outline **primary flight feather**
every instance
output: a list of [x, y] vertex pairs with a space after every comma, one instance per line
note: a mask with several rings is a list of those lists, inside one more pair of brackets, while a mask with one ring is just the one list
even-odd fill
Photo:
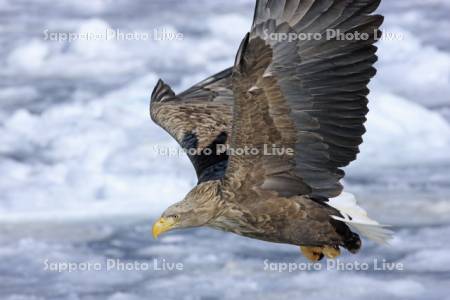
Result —
[[307, 258], [317, 261], [324, 256], [332, 258], [340, 254], [340, 246], [354, 253], [362, 247], [360, 237], [354, 230], [378, 242], [385, 242], [391, 233], [368, 217], [365, 211], [358, 206], [351, 195], [344, 193], [340, 181], [345, 173], [340, 169], [356, 159], [365, 129], [363, 124], [366, 120], [368, 85], [376, 71], [373, 65], [377, 61], [375, 43], [384, 17], [372, 14], [381, 0], [259, 0], [256, 4], [253, 25], [239, 47], [234, 66], [203, 81], [177, 96], [169, 86], [160, 80], [152, 93], [150, 112], [152, 119], [169, 133], [186, 151], [197, 173], [198, 184], [183, 200], [169, 207], [153, 227], [154, 236], [173, 229], [206, 226], [261, 240], [298, 245]]

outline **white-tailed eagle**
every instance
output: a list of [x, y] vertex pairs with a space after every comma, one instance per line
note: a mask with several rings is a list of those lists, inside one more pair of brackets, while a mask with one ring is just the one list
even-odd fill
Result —
[[384, 242], [391, 233], [376, 222], [368, 218], [366, 212], [358, 206], [351, 195], [344, 193], [340, 181], [345, 173], [340, 169], [356, 159], [365, 129], [367, 106], [368, 84], [377, 71], [373, 66], [377, 59], [375, 43], [384, 17], [372, 14], [381, 0], [257, 0], [252, 29], [244, 38], [237, 53], [234, 66], [203, 81], [177, 96], [169, 86], [160, 80], [152, 93], [150, 111], [152, 119], [169, 133], [186, 150], [198, 176], [198, 184], [182, 201], [170, 206], [153, 226], [154, 237], [171, 229], [206, 226], [266, 241], [298, 245], [307, 258], [315, 261], [323, 257], [334, 258], [340, 254], [340, 246], [355, 254], [361, 248], [361, 240], [356, 231], [378, 242]]

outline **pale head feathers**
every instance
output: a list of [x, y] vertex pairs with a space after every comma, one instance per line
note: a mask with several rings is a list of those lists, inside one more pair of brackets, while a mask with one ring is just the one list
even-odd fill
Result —
[[188, 193], [183, 200], [168, 207], [162, 215], [165, 218], [176, 218], [177, 221], [176, 228], [182, 228], [197, 227], [206, 225], [213, 219], [219, 211], [219, 189], [220, 181], [208, 181], [199, 184]]

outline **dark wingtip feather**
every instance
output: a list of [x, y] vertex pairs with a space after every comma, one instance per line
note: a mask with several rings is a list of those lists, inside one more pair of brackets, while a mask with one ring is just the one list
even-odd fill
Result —
[[372, 13], [380, 6], [381, 2], [381, 0], [375, 0], [367, 6], [364, 10], [365, 13], [368, 14]]
[[152, 93], [151, 98], [151, 102], [161, 102], [172, 98], [175, 97], [175, 93], [173, 91], [170, 86], [160, 79], [159, 79]]

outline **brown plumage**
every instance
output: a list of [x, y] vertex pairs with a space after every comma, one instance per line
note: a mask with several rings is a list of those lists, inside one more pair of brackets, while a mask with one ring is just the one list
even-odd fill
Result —
[[[154, 235], [176, 228], [207, 226], [266, 241], [300, 245], [307, 258], [319, 259], [324, 255], [331, 257], [338, 255], [340, 245], [354, 253], [361, 247], [360, 237], [350, 229], [348, 225], [365, 230], [370, 226], [377, 227], [378, 223], [370, 220], [361, 224], [353, 221], [347, 212], [329, 205], [327, 199], [341, 195], [343, 188], [339, 181], [345, 175], [341, 169], [355, 159], [365, 131], [363, 124], [367, 113], [367, 85], [376, 72], [373, 66], [376, 60], [375, 37], [383, 20], [380, 15], [370, 15], [379, 5], [380, 0], [259, 0], [256, 5], [254, 21], [250, 32], [241, 43], [234, 66], [211, 77], [177, 96], [165, 82], [159, 81], [153, 92], [150, 111], [152, 119], [167, 131], [186, 149], [196, 149], [196, 153], [188, 152], [197, 173], [199, 183], [182, 201], [168, 208], [154, 227]], [[327, 39], [326, 32], [331, 29], [346, 33], [367, 33], [367, 39], [349, 40]], [[322, 38], [288, 40], [283, 37], [309, 33], [320, 33]], [[368, 235], [383, 240], [386, 234], [384, 230], [369, 228]], [[218, 145], [227, 145], [230, 151], [218, 153]], [[267, 154], [267, 148], [279, 148], [281, 152]], [[254, 149], [251, 153], [236, 153], [237, 149]]]

